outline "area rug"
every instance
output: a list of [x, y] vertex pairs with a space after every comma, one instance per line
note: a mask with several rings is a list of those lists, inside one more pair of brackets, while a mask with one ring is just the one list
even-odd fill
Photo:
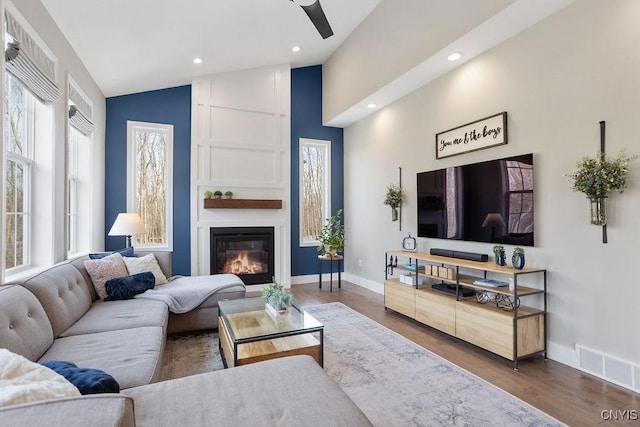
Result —
[[327, 372], [361, 409], [376, 426], [559, 426], [563, 424], [521, 400], [442, 358], [340, 303], [321, 304], [304, 308], [325, 326], [325, 343], [324, 364]]
[[[303, 308], [325, 325], [324, 368], [376, 426], [559, 426], [563, 424], [517, 398], [425, 349], [340, 303], [330, 303]], [[218, 351], [217, 333], [210, 332], [170, 337], [167, 344], [162, 376], [168, 379], [220, 369], [222, 365]]]

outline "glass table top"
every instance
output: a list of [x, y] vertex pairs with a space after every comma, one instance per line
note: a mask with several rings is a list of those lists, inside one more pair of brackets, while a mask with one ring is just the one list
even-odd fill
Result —
[[243, 340], [261, 338], [267, 339], [299, 333], [317, 331], [323, 329], [323, 325], [308, 313], [293, 304], [285, 313], [275, 315], [265, 310], [265, 304], [261, 297], [219, 301], [219, 307], [220, 315], [228, 326], [233, 340], [237, 342]]

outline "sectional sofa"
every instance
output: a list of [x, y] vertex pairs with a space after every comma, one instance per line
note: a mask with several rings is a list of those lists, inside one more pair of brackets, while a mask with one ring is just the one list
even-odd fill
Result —
[[[244, 286], [230, 287], [214, 294], [191, 312], [171, 315], [163, 302], [136, 298], [118, 301], [102, 301], [98, 297], [83, 263], [89, 257], [81, 257], [54, 266], [26, 280], [0, 287], [0, 346], [35, 362], [70, 361], [81, 367], [100, 369], [116, 379], [122, 391], [118, 394], [97, 394], [27, 403], [0, 408], [0, 425], [211, 425], [369, 425], [366, 417], [312, 359], [306, 357], [284, 358], [253, 365], [168, 381], [160, 382], [162, 359], [167, 333], [217, 328], [217, 302], [222, 299], [243, 298], [245, 294]], [[170, 253], [155, 253], [165, 276], [170, 277]]]

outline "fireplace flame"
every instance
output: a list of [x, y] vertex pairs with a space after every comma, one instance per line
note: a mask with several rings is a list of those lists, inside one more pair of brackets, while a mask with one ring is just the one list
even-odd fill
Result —
[[235, 259], [226, 262], [224, 268], [224, 273], [237, 274], [258, 274], [263, 273], [263, 269], [261, 263], [251, 260], [249, 256], [246, 252], [240, 252]]

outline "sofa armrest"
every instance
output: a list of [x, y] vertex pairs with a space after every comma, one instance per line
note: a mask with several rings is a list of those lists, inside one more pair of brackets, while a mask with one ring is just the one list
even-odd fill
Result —
[[40, 401], [0, 408], [0, 425], [38, 426], [47, 425], [56, 425], [68, 427], [85, 427], [90, 425], [131, 427], [135, 426], [134, 404], [132, 398], [118, 394], [94, 394], [69, 398]]

